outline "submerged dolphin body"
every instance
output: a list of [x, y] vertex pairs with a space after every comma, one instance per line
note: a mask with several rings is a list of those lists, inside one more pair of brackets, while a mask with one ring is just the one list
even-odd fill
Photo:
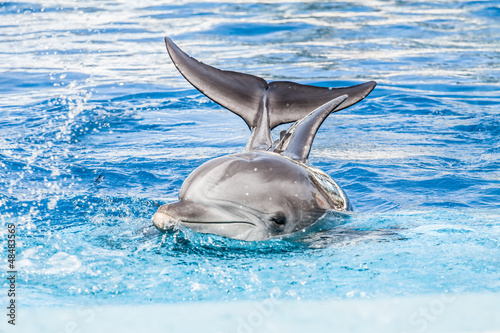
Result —
[[[190, 174], [180, 189], [179, 201], [161, 206], [153, 217], [153, 223], [160, 231], [166, 231], [181, 224], [197, 232], [215, 234], [231, 238], [250, 241], [267, 239], [293, 233], [312, 225], [329, 211], [345, 212], [352, 210], [349, 200], [341, 188], [326, 174], [308, 163], [309, 152], [317, 130], [329, 114], [357, 103], [372, 91], [377, 83], [369, 82], [351, 87], [331, 89], [281, 81], [268, 83], [262, 78], [242, 73], [220, 70], [197, 61], [180, 50], [169, 38], [165, 38], [168, 53], [180, 73], [194, 86], [209, 98], [243, 118], [253, 133], [242, 153], [217, 158], [204, 163]], [[271, 130], [281, 124], [295, 122], [287, 131], [282, 131], [279, 140], [272, 141]]]

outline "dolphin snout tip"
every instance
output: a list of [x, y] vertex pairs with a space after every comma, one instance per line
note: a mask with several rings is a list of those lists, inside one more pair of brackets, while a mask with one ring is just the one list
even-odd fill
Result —
[[162, 212], [157, 212], [152, 216], [153, 224], [161, 231], [166, 231], [175, 228], [175, 227], [180, 225], [180, 221], [169, 215]]

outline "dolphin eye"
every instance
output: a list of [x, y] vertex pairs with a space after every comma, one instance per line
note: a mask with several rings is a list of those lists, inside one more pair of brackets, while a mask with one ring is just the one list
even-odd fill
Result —
[[286, 216], [281, 212], [279, 212], [270, 218], [271, 223], [272, 221], [273, 223], [273, 224], [279, 227], [283, 227], [286, 224], [287, 220]]

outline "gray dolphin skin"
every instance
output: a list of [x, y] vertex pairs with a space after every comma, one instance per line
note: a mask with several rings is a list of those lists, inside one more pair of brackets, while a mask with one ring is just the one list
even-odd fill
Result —
[[[353, 210], [345, 193], [333, 179], [307, 161], [316, 132], [328, 115], [357, 103], [368, 95], [377, 84], [373, 81], [354, 86], [341, 88], [324, 88], [282, 81], [268, 83], [262, 78], [247, 74], [220, 70], [202, 63], [186, 54], [167, 37], [165, 41], [168, 52], [176, 68], [192, 85], [209, 98], [241, 117], [251, 130], [251, 136], [243, 152], [213, 159], [203, 164], [192, 172], [181, 186], [178, 201], [161, 206], [152, 218], [155, 226], [162, 232], [174, 229], [182, 225], [197, 232], [213, 234], [246, 241], [253, 241], [279, 237], [303, 230], [312, 225], [330, 211], [347, 212]], [[272, 139], [271, 130], [279, 125], [294, 122], [287, 131], [282, 131], [277, 141]]]

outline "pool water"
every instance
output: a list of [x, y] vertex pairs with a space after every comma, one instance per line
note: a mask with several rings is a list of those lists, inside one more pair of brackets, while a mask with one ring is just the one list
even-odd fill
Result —
[[[1, 264], [7, 267], [7, 224], [16, 223], [18, 286], [17, 301], [22, 307], [147, 305], [258, 301], [267, 300], [314, 302], [434, 295], [482, 295], [500, 292], [500, 1], [413, 1], [285, 2], [95, 1], [82, 2], [56, 1], [0, 2], [0, 115], [0, 215], [3, 251]], [[318, 131], [310, 156], [311, 163], [329, 174], [347, 192], [355, 212], [335, 227], [310, 234], [299, 240], [238, 241], [183, 230], [163, 235], [153, 227], [151, 217], [160, 205], [175, 200], [182, 182], [197, 166], [215, 157], [242, 151], [250, 134], [244, 122], [194, 89], [171, 64], [162, 39], [167, 35], [191, 56], [218, 68], [249, 73], [271, 80], [286, 80], [326, 87], [346, 86], [374, 80], [379, 84], [363, 102], [330, 116]], [[273, 131], [275, 138], [285, 125]]]

